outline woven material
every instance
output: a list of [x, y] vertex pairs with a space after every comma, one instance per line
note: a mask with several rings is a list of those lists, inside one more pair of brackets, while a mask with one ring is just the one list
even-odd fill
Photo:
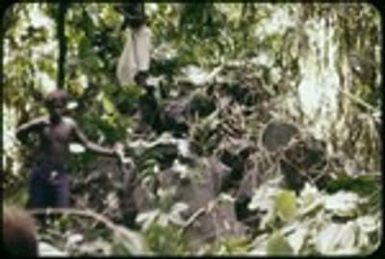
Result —
[[134, 77], [138, 71], [147, 71], [150, 66], [151, 42], [151, 31], [145, 24], [137, 29], [127, 28], [127, 38], [125, 46], [123, 51], [119, 59], [116, 73], [118, 78], [121, 85], [125, 85], [130, 84], [134, 82]]

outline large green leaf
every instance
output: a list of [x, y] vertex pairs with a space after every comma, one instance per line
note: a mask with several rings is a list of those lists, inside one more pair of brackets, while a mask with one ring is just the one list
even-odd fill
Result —
[[305, 215], [313, 212], [322, 207], [323, 203], [323, 199], [322, 195], [315, 186], [313, 186], [308, 183], [306, 183], [304, 188], [300, 194], [299, 201], [299, 208], [300, 214]]
[[358, 212], [358, 207], [360, 203], [362, 203], [363, 199], [359, 197], [356, 193], [350, 192], [341, 191], [335, 194], [326, 196], [325, 199], [325, 209], [338, 216], [345, 217], [343, 216], [348, 217], [355, 216]]
[[283, 190], [275, 197], [275, 208], [277, 212], [277, 214], [282, 220], [286, 221], [290, 221], [294, 219], [297, 214], [297, 210], [296, 197], [294, 192], [293, 191], [289, 191]]
[[248, 206], [249, 210], [255, 210], [268, 211], [274, 208], [274, 198], [277, 194], [278, 189], [266, 185], [262, 185], [261, 187], [256, 190]]
[[362, 175], [355, 177], [350, 177], [347, 175], [339, 175], [338, 178], [331, 181], [327, 184], [326, 189], [328, 192], [333, 193], [343, 190], [355, 192], [362, 195], [368, 195], [372, 194], [374, 190], [378, 188], [378, 182], [374, 176], [370, 175]]
[[307, 224], [302, 224], [298, 225], [294, 231], [294, 232], [287, 236], [287, 239], [290, 245], [293, 249], [294, 254], [299, 254], [299, 253], [304, 245], [305, 243], [305, 241], [309, 234], [310, 230], [310, 226]]
[[104, 95], [103, 94], [102, 103], [104, 108], [107, 114], [112, 114], [116, 111], [114, 103], [110, 100], [111, 99]]
[[365, 233], [370, 233], [374, 232], [380, 228], [380, 223], [376, 217], [372, 215], [364, 215], [366, 216], [362, 216], [356, 219], [357, 223], [361, 230]]
[[292, 248], [286, 239], [281, 233], [277, 232], [271, 235], [267, 242], [266, 250], [268, 255], [291, 255], [293, 254], [293, 250]]
[[[118, 231], [115, 232], [113, 243], [115, 245], [111, 248], [114, 249], [119, 249], [125, 250], [126, 254], [137, 255], [147, 255], [151, 254], [150, 250], [148, 248], [144, 238], [143, 238], [142, 234], [130, 230], [121, 226], [118, 226]], [[116, 253], [111, 253], [114, 254]]]
[[346, 224], [337, 224], [333, 223], [325, 226], [317, 236], [315, 240], [316, 248], [321, 254], [328, 255], [352, 255], [359, 253], [359, 249], [356, 245], [357, 225], [351, 221]]

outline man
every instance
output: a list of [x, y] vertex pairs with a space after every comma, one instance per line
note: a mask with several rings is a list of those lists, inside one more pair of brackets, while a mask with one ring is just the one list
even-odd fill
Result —
[[151, 37], [152, 33], [150, 28], [147, 25], [148, 22], [145, 14], [144, 1], [134, 1], [126, 4], [120, 4], [116, 6], [116, 9], [123, 14], [124, 18], [122, 29], [128, 28], [125, 32], [127, 35], [126, 42], [122, 53], [118, 61], [116, 72], [116, 74], [121, 86], [132, 84], [134, 83], [143, 88], [145, 92], [139, 99], [139, 109], [138, 113], [139, 123], [138, 127], [134, 131], [135, 133], [142, 134], [148, 134], [152, 127], [157, 131], [161, 131], [161, 123], [159, 109], [160, 109], [158, 101], [155, 95], [155, 89], [147, 83], [148, 73], [150, 68], [151, 54]]
[[117, 67], [117, 76], [121, 85], [130, 84], [134, 82], [142, 87], [146, 87], [147, 72], [150, 66], [151, 38], [151, 31], [147, 24], [147, 20], [145, 15], [143, 2], [135, 1], [134, 2], [117, 6], [117, 9], [123, 14], [124, 18], [122, 29], [130, 28], [127, 31], [127, 40], [123, 51], [119, 59]]
[[29, 183], [29, 200], [27, 206], [29, 208], [64, 207], [68, 207], [70, 195], [68, 170], [69, 146], [72, 141], [78, 141], [88, 149], [98, 154], [110, 156], [121, 156], [117, 148], [111, 149], [102, 147], [88, 140], [84, 133], [80, 129], [76, 121], [69, 117], [63, 116], [63, 112], [68, 100], [68, 95], [66, 91], [62, 90], [55, 90], [47, 95], [45, 102], [49, 115], [40, 117], [32, 120], [18, 127], [16, 131], [16, 135], [19, 140], [23, 141], [24, 137], [30, 133], [35, 133], [39, 136], [40, 144], [36, 154], [36, 158]]

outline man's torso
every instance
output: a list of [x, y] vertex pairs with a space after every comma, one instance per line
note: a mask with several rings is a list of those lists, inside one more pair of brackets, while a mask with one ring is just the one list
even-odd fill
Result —
[[60, 166], [64, 166], [67, 162], [69, 155], [69, 144], [73, 137], [73, 124], [71, 119], [63, 116], [59, 123], [55, 124], [51, 123], [48, 119], [42, 124], [39, 130], [40, 139], [40, 143], [38, 157], [38, 162], [48, 164]]

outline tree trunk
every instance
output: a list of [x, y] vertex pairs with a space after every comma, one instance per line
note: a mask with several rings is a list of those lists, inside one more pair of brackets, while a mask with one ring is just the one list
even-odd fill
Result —
[[60, 1], [62, 2], [59, 2], [57, 18], [57, 35], [59, 43], [59, 51], [58, 66], [57, 81], [57, 85], [60, 89], [64, 88], [65, 80], [65, 61], [67, 49], [66, 43], [65, 32], [65, 16], [67, 9], [67, 3]]

